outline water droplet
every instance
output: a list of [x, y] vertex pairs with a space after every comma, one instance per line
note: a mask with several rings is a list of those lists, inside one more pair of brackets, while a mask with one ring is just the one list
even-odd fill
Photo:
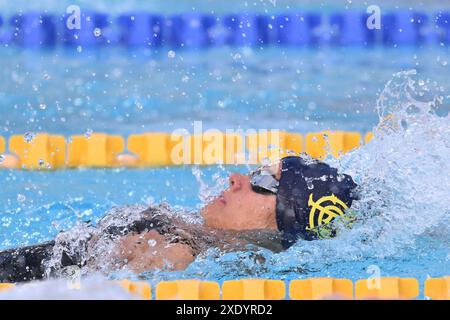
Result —
[[4, 162], [5, 158], [5, 156], [1, 154], [0, 155], [0, 164], [2, 164]]
[[78, 53], [81, 53], [82, 51], [82, 46], [77, 46], [76, 50], [77, 50]]
[[25, 196], [21, 194], [17, 194], [17, 201], [19, 202], [23, 202], [27, 199], [26, 198]]
[[44, 110], [48, 107], [47, 106], [45, 103], [41, 103], [40, 102], [39, 107], [41, 110]]
[[28, 132], [24, 134], [24, 138], [25, 142], [30, 143], [36, 136], [36, 134], [34, 133]]
[[93, 130], [91, 129], [87, 129], [86, 134], [85, 132], [85, 136], [88, 140], [90, 138], [93, 132]]
[[93, 32], [95, 37], [98, 37], [102, 35], [102, 30], [99, 28], [95, 28]]
[[182, 82], [186, 83], [187, 82], [188, 82], [190, 78], [186, 75], [182, 77]]
[[43, 166], [44, 164], [44, 160], [40, 159], [39, 160], [38, 162], [39, 166]]
[[175, 51], [171, 50], [169, 50], [168, 53], [168, 57], [172, 59], [175, 58], [176, 54]]
[[73, 100], [75, 101], [73, 102], [74, 106], [77, 106], [78, 107], [82, 105], [83, 103], [83, 99], [79, 97]]
[[157, 241], [153, 239], [149, 239], [151, 240], [148, 240], [148, 244], [150, 247], [154, 247], [157, 243]]

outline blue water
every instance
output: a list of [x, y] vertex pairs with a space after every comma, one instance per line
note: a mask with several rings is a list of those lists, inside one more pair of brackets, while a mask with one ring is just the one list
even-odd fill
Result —
[[[0, 235], [0, 249], [38, 242], [51, 239], [61, 230], [67, 230], [76, 223], [82, 221], [91, 221], [95, 222], [105, 214], [111, 207], [129, 204], [153, 204], [163, 202], [167, 202], [174, 206], [193, 211], [200, 205], [199, 192], [199, 185], [196, 181], [190, 167], [178, 168], [145, 169], [127, 170], [123, 169], [105, 170], [71, 170], [51, 172], [30, 172], [15, 170], [0, 170], [0, 179], [2, 183], [1, 201], [2, 205], [0, 220], [2, 231]], [[214, 167], [203, 171], [206, 180], [212, 181], [212, 175], [217, 173], [218, 169]], [[234, 171], [245, 172], [244, 168], [235, 166]], [[230, 167], [220, 174], [225, 177]]]
[[[288, 279], [318, 276], [330, 276], [357, 279], [371, 276], [365, 271], [369, 265], [377, 265], [384, 276], [413, 276], [422, 281], [428, 276], [442, 276], [450, 273], [449, 234], [449, 179], [448, 174], [449, 140], [448, 101], [450, 89], [449, 50], [444, 47], [372, 49], [345, 48], [305, 49], [267, 48], [263, 50], [244, 48], [225, 48], [202, 51], [176, 51], [172, 59], [166, 48], [153, 52], [109, 48], [105, 50], [26, 50], [12, 47], [0, 49], [0, 135], [42, 131], [67, 135], [95, 131], [126, 135], [148, 131], [169, 131], [179, 128], [191, 130], [193, 121], [202, 120], [204, 129], [278, 128], [302, 133], [327, 129], [369, 131], [379, 122], [376, 106], [378, 97], [387, 97], [387, 109], [410, 104], [421, 107], [417, 100], [412, 101], [402, 86], [382, 90], [398, 71], [416, 69], [418, 79], [432, 89], [420, 91], [422, 100], [430, 102], [437, 92], [443, 97], [438, 110], [439, 118], [401, 116], [415, 130], [386, 135], [385, 139], [348, 156], [337, 165], [367, 186], [366, 199], [379, 199], [369, 190], [379, 190], [386, 200], [383, 211], [370, 210], [368, 200], [360, 205], [361, 212], [369, 216], [369, 222], [335, 240], [312, 243], [300, 243], [286, 254], [276, 255], [265, 251], [266, 262], [258, 265], [249, 254], [222, 254], [215, 252], [200, 258], [184, 272], [156, 272], [140, 276], [152, 282], [164, 279], [198, 277], [220, 280], [246, 276], [257, 276]], [[156, 169], [74, 170], [51, 172], [34, 172], [0, 170], [0, 249], [35, 243], [53, 238], [60, 230], [67, 230], [78, 222], [99, 219], [113, 206], [167, 202], [172, 206], [194, 212], [201, 206], [201, 187], [190, 167]], [[3, 6], [6, 12], [34, 9], [63, 9], [67, 3], [51, 1], [28, 4], [24, 0]], [[231, 171], [247, 172], [245, 167], [212, 167], [202, 169], [203, 182], [217, 187], [217, 177], [224, 178]], [[180, 11], [197, 6], [205, 12], [214, 8], [225, 13], [229, 5], [217, 7], [209, 2], [176, 2]], [[351, 1], [336, 1], [327, 6], [311, 1], [303, 1], [301, 5], [326, 11], [346, 5], [355, 6]], [[109, 7], [102, 1], [91, 4], [94, 9], [121, 12], [125, 5], [118, 0]], [[170, 6], [142, 1], [133, 1], [134, 8], [165, 10]], [[417, 3], [416, 9], [433, 10], [442, 5], [438, 2]], [[300, 5], [293, 1], [279, 1], [282, 10]], [[399, 6], [411, 6], [410, 2], [398, 1]], [[73, 1], [85, 5], [87, 1]], [[385, 6], [396, 6], [386, 1]]]
[[[2, 11], [7, 13], [21, 11], [64, 11], [70, 4], [78, 5], [83, 8], [112, 13], [121, 13], [125, 11], [149, 11], [161, 13], [182, 13], [190, 11], [198, 11], [219, 13], [240, 12], [244, 11], [259, 12], [276, 12], [290, 10], [314, 10], [324, 12], [339, 11], [353, 9], [363, 10], [372, 4], [364, 1], [348, 0], [329, 0], [325, 1], [305, 0], [261, 0], [251, 1], [231, 0], [224, 2], [218, 2], [214, 0], [168, 0], [164, 1], [154, 0], [129, 0], [125, 2], [120, 0], [101, 1], [77, 0], [44, 0], [32, 2], [25, 0], [17, 0], [12, 3], [7, 0], [1, 0], [0, 5]], [[408, 9], [411, 8], [420, 11], [430, 11], [435, 10], [448, 9], [450, 5], [441, 0], [414, 1], [406, 0], [378, 0], [375, 4], [380, 6], [382, 10]]]
[[155, 52], [130, 51], [110, 48], [96, 51], [38, 51], [4, 47], [0, 52], [0, 74], [3, 80], [0, 95], [0, 112], [9, 114], [0, 118], [0, 134], [7, 136], [18, 133], [43, 131], [62, 134], [78, 134], [93, 130], [127, 135], [133, 133], [184, 128], [192, 131], [192, 121], [202, 120], [204, 128], [232, 129], [241, 128], [281, 128], [291, 131], [308, 132], [332, 128], [368, 132], [378, 121], [374, 110], [375, 102], [380, 91], [393, 74], [401, 70], [416, 69], [424, 79], [435, 81], [448, 91], [449, 87], [449, 48], [407, 48], [393, 49], [328, 48], [323, 50], [268, 48], [261, 51], [247, 48], [227, 48], [202, 51], [200, 60], [198, 51], [180, 51], [172, 58], [167, 57], [168, 49]]

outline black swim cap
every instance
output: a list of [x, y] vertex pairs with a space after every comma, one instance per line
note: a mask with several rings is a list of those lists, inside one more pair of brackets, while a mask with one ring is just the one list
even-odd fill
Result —
[[314, 240], [320, 238], [318, 230], [336, 218], [344, 215], [346, 209], [350, 208], [352, 201], [358, 199], [353, 190], [357, 186], [350, 176], [345, 174], [338, 174], [337, 169], [331, 167], [327, 164], [305, 156], [291, 156], [281, 159], [281, 174], [276, 202], [276, 219], [278, 228], [283, 234], [283, 246], [286, 250], [299, 238], [307, 240]]

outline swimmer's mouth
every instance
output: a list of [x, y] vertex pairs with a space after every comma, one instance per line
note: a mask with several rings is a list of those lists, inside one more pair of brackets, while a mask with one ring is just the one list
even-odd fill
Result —
[[223, 195], [223, 193], [221, 193], [217, 198], [217, 199], [221, 204], [226, 205], [226, 201]]

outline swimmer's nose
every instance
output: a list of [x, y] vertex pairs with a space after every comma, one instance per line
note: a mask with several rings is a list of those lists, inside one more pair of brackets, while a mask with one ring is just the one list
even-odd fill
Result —
[[231, 174], [229, 178], [230, 190], [235, 191], [236, 191], [242, 188], [243, 184], [243, 180], [245, 177], [245, 175], [234, 173], [235, 174]]

